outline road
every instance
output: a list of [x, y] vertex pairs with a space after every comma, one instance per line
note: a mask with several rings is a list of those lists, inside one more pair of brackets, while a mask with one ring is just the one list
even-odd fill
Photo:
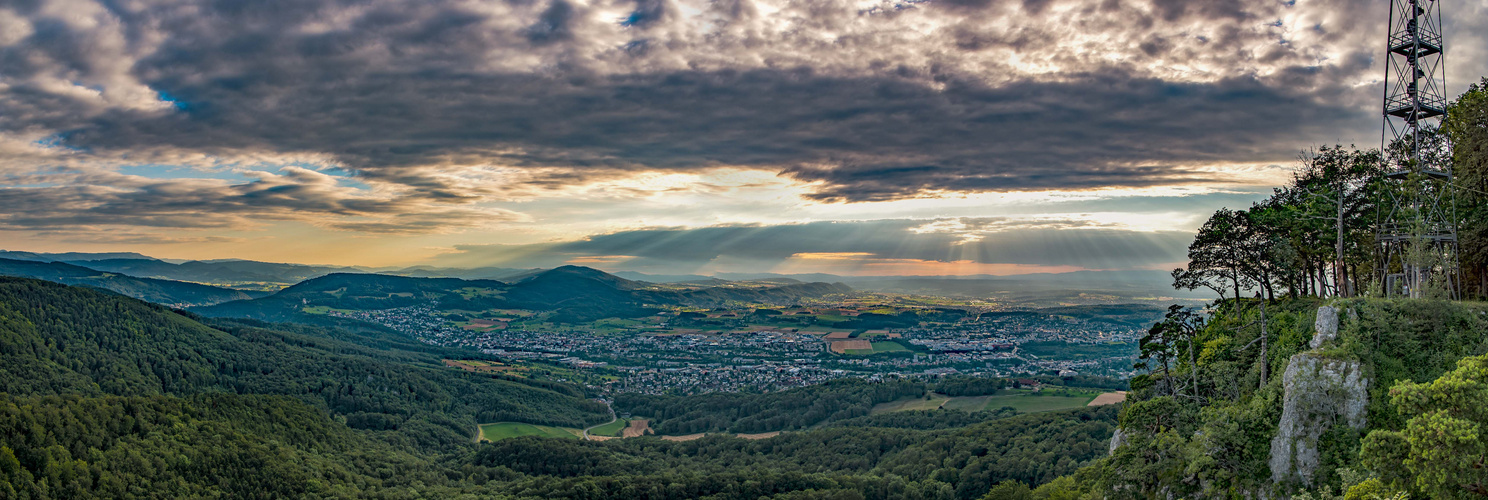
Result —
[[590, 430], [598, 427], [612, 423], [618, 420], [618, 418], [609, 401], [602, 399], [598, 400], [606, 404], [608, 410], [612, 416], [612, 420], [608, 422], [588, 427], [583, 430], [583, 440], [590, 440]]

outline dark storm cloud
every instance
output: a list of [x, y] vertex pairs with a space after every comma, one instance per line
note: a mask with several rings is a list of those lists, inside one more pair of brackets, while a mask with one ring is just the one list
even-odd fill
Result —
[[[853, 258], [869, 261], [901, 259], [944, 262], [968, 261], [985, 264], [1014, 264], [1036, 266], [1072, 266], [1094, 269], [1150, 268], [1181, 260], [1191, 234], [1185, 231], [1142, 233], [1113, 228], [1093, 227], [1084, 221], [1044, 221], [1043, 227], [1029, 228], [1017, 221], [992, 218], [943, 220], [954, 223], [954, 228], [942, 231], [926, 226], [936, 221], [894, 220], [855, 222], [825, 222], [789, 225], [720, 226], [690, 229], [648, 229], [599, 235], [572, 242], [524, 246], [474, 245], [457, 246], [459, 253], [441, 257], [441, 261], [453, 265], [553, 266], [578, 257], [623, 256], [636, 257], [625, 266], [684, 273], [717, 259], [774, 265], [800, 254], [864, 254]], [[981, 239], [967, 239], [970, 234]]]
[[[208, 180], [161, 180], [105, 173], [84, 174], [76, 177], [56, 174], [54, 179], [68, 182], [62, 185], [0, 189], [0, 229], [23, 229], [65, 231], [87, 230], [101, 226], [131, 226], [206, 229], [252, 229], [270, 221], [305, 221], [329, 228], [370, 233], [399, 234], [439, 232], [453, 228], [472, 227], [494, 221], [514, 219], [513, 213], [426, 204], [420, 197], [376, 197], [337, 185], [333, 177], [304, 169], [288, 168], [281, 175], [261, 174], [249, 183], [231, 184]], [[36, 177], [30, 181], [50, 184], [48, 177]]]
[[537, 23], [527, 28], [527, 37], [533, 42], [538, 44], [571, 39], [573, 35], [571, 24], [575, 15], [574, 6], [565, 0], [554, 0], [547, 9], [542, 12]]
[[[310, 82], [311, 89], [281, 97], [267, 113], [233, 113], [235, 93], [212, 87], [177, 91], [215, 109], [145, 120], [110, 115], [71, 135], [69, 142], [94, 148], [123, 148], [162, 141], [181, 148], [259, 147], [298, 151], [325, 151], [374, 178], [409, 173], [400, 168], [439, 162], [490, 159], [509, 165], [684, 169], [721, 165], [780, 166], [793, 178], [826, 183], [816, 197], [857, 201], [904, 197], [928, 190], [984, 191], [1153, 185], [1203, 180], [1170, 165], [1179, 162], [1221, 162], [1236, 156], [1290, 153], [1284, 146], [1268, 143], [1276, 132], [1367, 118], [1363, 113], [1317, 104], [1305, 96], [1283, 94], [1248, 80], [1196, 86], [1095, 74], [1073, 83], [1047, 84], [1021, 83], [994, 89], [968, 82], [949, 82], [941, 92], [894, 78], [840, 78], [801, 72], [761, 71], [684, 73], [587, 81], [582, 85], [532, 76], [476, 77], [453, 74], [396, 83], [364, 80], [355, 84]], [[389, 104], [421, 100], [420, 95], [441, 95], [416, 107]]]
[[[258, 2], [150, 2], [93, 4], [95, 24], [67, 21], [58, 2], [7, 3], [7, 9], [27, 21], [28, 35], [0, 48], [0, 132], [54, 130], [57, 143], [86, 154], [121, 154], [144, 149], [227, 156], [243, 154], [321, 154], [365, 179], [408, 187], [425, 200], [469, 200], [507, 187], [471, 184], [439, 173], [458, 166], [483, 165], [572, 169], [573, 182], [626, 170], [691, 170], [726, 165], [766, 168], [816, 185], [812, 198], [837, 201], [885, 200], [934, 193], [1142, 186], [1223, 180], [1190, 170], [1196, 164], [1289, 159], [1298, 148], [1373, 124], [1354, 83], [1370, 66], [1369, 45], [1326, 64], [1263, 25], [1291, 8], [1270, 0], [1118, 1], [1078, 4], [1049, 0], [1009, 2], [961, 0], [906, 4], [939, 27], [921, 40], [903, 39], [895, 16], [876, 16], [844, 1], [780, 2], [767, 22], [750, 0], [706, 4], [707, 31], [697, 32], [672, 0], [599, 2], [510, 0], [506, 2], [277, 0]], [[1057, 78], [1031, 73], [984, 53], [1007, 49], [1063, 68]], [[1061, 40], [1093, 35], [1125, 59], [1101, 61], [1060, 46]], [[1159, 75], [1161, 67], [1178, 64], [1211, 65], [1219, 77], [1182, 82]], [[1335, 18], [1334, 42], [1349, 45], [1349, 29], [1368, 25], [1363, 14]], [[1263, 75], [1243, 69], [1259, 63], [1276, 67]], [[1192, 35], [1193, 26], [1213, 26], [1209, 36]], [[168, 104], [144, 107], [158, 93]], [[768, 32], [770, 21], [790, 28]]]

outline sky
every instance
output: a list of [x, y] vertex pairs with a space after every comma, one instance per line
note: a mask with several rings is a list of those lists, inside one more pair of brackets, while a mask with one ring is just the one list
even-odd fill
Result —
[[[1246, 207], [1286, 181], [1301, 151], [1326, 145], [1379, 146], [1385, 0], [495, 0], [0, 0], [0, 249], [34, 251], [133, 251], [164, 258], [231, 258], [320, 264], [539, 267], [570, 264], [658, 273], [775, 272], [886, 275], [1014, 274], [1090, 270], [1170, 269], [1181, 264], [1193, 230], [1217, 207]], [[1445, 17], [1449, 97], [1488, 73], [1488, 0], [1441, 0]]]

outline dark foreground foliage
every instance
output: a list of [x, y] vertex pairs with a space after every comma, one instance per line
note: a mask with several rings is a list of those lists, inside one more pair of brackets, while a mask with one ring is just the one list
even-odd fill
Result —
[[187, 397], [0, 396], [0, 498], [97, 498], [226, 496], [251, 498], [456, 496], [460, 494], [528, 498], [746, 498], [827, 490], [855, 493], [854, 498], [978, 498], [1003, 479], [1041, 485], [1101, 456], [1115, 421], [1114, 407], [1028, 415], [934, 432], [895, 429], [840, 428], [788, 434], [757, 441], [721, 436], [674, 443], [653, 437], [597, 442], [525, 437], [478, 445], [455, 446], [443, 454], [422, 453], [379, 440], [291, 397], [216, 394]]

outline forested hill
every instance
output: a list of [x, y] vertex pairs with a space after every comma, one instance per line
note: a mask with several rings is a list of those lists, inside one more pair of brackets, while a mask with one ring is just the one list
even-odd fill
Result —
[[140, 278], [97, 270], [77, 265], [60, 262], [43, 262], [0, 258], [0, 275], [35, 278], [66, 284], [85, 286], [108, 290], [124, 295], [152, 302], [176, 305], [208, 305], [252, 298], [251, 294], [241, 291], [200, 284], [148, 278]]
[[478, 422], [513, 421], [579, 427], [609, 418], [603, 405], [583, 398], [583, 393], [566, 386], [534, 386], [442, 367], [439, 353], [367, 347], [362, 335], [336, 330], [297, 326], [220, 322], [211, 327], [163, 307], [93, 290], [19, 278], [0, 278], [0, 392], [18, 396], [71, 394], [133, 396], [161, 395], [184, 396], [202, 393], [279, 394], [292, 396], [337, 415], [353, 427], [400, 432], [398, 438], [437, 447], [472, 440]]
[[99, 270], [137, 276], [173, 280], [216, 283], [229, 282], [257, 282], [290, 284], [336, 272], [354, 271], [356, 269], [338, 266], [320, 266], [272, 263], [240, 260], [204, 261], [188, 261], [177, 264], [149, 258], [117, 258], [80, 261], [64, 261]]
[[[0, 279], [0, 499], [192, 497], [267, 498], [507, 498], [666, 499], [853, 498], [978, 499], [1004, 479], [1040, 485], [1103, 456], [1117, 408], [1104, 407], [1017, 416], [1007, 412], [981, 412], [944, 419], [931, 412], [893, 419], [867, 418], [855, 426], [804, 430], [757, 442], [719, 435], [681, 443], [647, 437], [601, 442], [529, 437], [477, 444], [472, 440], [477, 422], [523, 421], [579, 428], [611, 418], [601, 403], [585, 400], [575, 387], [533, 381], [503, 380], [439, 366], [439, 358], [456, 354], [391, 334], [225, 320], [203, 324], [189, 314], [91, 289], [9, 277]], [[759, 395], [728, 417], [741, 425], [783, 416], [780, 408], [811, 407], [824, 410], [804, 417], [842, 423], [873, 402], [921, 388], [854, 382], [834, 390], [811, 392], [819, 399], [853, 396], [837, 402]], [[663, 406], [682, 409], [680, 402], [667, 400]], [[697, 420], [681, 414], [675, 424]]]
[[511, 283], [489, 280], [469, 280], [454, 278], [421, 278], [375, 274], [337, 273], [305, 281], [267, 297], [193, 309], [200, 314], [217, 317], [245, 317], [280, 321], [301, 318], [300, 311], [307, 306], [323, 306], [340, 309], [381, 309], [437, 303], [443, 309], [479, 310], [505, 308], [558, 312], [557, 321], [584, 321], [608, 317], [634, 317], [653, 313], [656, 305], [679, 305], [714, 307], [733, 302], [789, 304], [804, 298], [852, 291], [844, 285], [821, 283], [788, 283], [757, 287], [715, 286], [711, 287], [669, 288], [628, 280], [587, 267], [565, 266], [531, 275]]

